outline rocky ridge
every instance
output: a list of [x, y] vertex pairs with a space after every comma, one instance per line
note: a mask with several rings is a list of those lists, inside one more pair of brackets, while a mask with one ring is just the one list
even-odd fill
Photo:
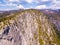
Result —
[[0, 45], [59, 45], [58, 42], [57, 36], [55, 32], [55, 30], [52, 23], [49, 21], [48, 17], [41, 12], [37, 10], [31, 10], [33, 9], [29, 10], [26, 10], [15, 14], [10, 16], [5, 17], [0, 19]]

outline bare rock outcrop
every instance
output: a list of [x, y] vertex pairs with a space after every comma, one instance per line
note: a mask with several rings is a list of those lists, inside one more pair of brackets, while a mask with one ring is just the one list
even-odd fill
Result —
[[[16, 15], [14, 18], [8, 19], [5, 20], [0, 22], [0, 45], [59, 45], [57, 41], [57, 36], [54, 30], [53, 26], [48, 19], [44, 14], [36, 10], [26, 10], [24, 11], [23, 11], [17, 14]], [[9, 15], [9, 17], [10, 17], [10, 16]], [[7, 17], [6, 16], [6, 18], [7, 18]]]

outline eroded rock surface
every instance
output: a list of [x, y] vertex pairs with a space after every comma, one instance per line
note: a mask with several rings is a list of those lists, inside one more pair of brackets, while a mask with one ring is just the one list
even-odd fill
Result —
[[0, 45], [58, 45], [56, 33], [55, 32], [53, 26], [48, 19], [44, 14], [36, 10], [28, 10], [24, 11], [20, 13], [15, 17], [14, 18], [14, 19], [7, 20], [9, 19], [5, 20], [6, 23], [2, 22], [4, 21], [0, 22], [0, 29], [1, 27], [0, 32]]

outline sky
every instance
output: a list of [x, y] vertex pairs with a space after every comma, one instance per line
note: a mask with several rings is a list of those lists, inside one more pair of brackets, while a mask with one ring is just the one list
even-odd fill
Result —
[[24, 9], [60, 9], [60, 0], [0, 0], [0, 10], [11, 10]]

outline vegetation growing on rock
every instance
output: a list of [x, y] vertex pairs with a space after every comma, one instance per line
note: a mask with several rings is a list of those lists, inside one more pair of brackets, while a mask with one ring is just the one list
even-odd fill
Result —
[[[45, 15], [43, 13], [37, 10], [30, 9], [30, 10], [24, 10], [25, 11], [19, 12], [14, 14], [14, 15], [3, 18], [0, 19], [1, 22], [0, 22], [0, 32], [2, 30], [2, 32], [0, 33], [1, 36], [0, 36], [0, 45], [60, 45], [58, 41], [58, 38], [56, 33], [53, 24], [49, 20], [48, 17]], [[7, 35], [3, 34], [4, 31], [8, 29], [9, 30], [9, 32], [7, 31], [8, 34]], [[9, 29], [8, 28], [9, 28]], [[6, 32], [5, 33], [6, 33]], [[2, 44], [3, 43], [3, 44]]]

